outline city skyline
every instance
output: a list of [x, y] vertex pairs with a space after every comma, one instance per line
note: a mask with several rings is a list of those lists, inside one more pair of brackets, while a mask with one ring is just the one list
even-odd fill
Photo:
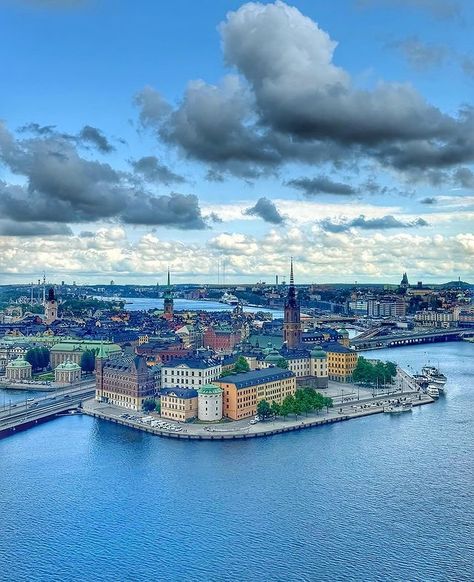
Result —
[[0, 45], [6, 58], [0, 116], [0, 283], [29, 283], [45, 270], [51, 280], [96, 284], [112, 280], [119, 284], [151, 284], [162, 281], [169, 265], [174, 283], [215, 283], [218, 262], [225, 265], [228, 284], [287, 277], [290, 254], [295, 258], [295, 278], [298, 283], [398, 283], [405, 270], [411, 282], [442, 283], [459, 279], [473, 281], [474, 158], [472, 93], [474, 58], [469, 42], [474, 10], [467, 2], [364, 0], [346, 0], [324, 5], [302, 0], [268, 3], [178, 1], [171, 6], [145, 2], [140, 12], [129, 2], [117, 6], [109, 1], [29, 1], [0, 2], [4, 31]]

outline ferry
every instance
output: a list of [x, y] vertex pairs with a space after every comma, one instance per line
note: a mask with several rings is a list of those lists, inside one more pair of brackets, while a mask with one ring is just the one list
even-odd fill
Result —
[[446, 376], [444, 374], [440, 373], [439, 369], [434, 366], [427, 365], [422, 368], [422, 374], [427, 377], [430, 383], [437, 386], [438, 390], [443, 391], [447, 380]]
[[219, 301], [226, 304], [231, 305], [238, 305], [239, 303], [239, 299], [234, 295], [230, 293], [226, 292], [222, 295], [222, 296]]

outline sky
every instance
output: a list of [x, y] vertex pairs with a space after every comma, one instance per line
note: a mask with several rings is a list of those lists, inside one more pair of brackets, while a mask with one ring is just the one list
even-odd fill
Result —
[[294, 257], [297, 283], [360, 282], [398, 283], [406, 270], [410, 281], [443, 282], [455, 279], [474, 281], [474, 5], [466, 0], [295, 0], [291, 2], [239, 2], [231, 0], [117, 1], [109, 0], [0, 0], [0, 283], [31, 282], [45, 274], [49, 282], [163, 284], [168, 266], [174, 283], [223, 283], [247, 283], [288, 277], [290, 256]]

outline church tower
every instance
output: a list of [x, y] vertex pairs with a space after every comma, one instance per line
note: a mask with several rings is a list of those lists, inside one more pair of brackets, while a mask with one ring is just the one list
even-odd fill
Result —
[[48, 296], [45, 302], [45, 313], [44, 315], [45, 319], [45, 323], [49, 325], [57, 319], [58, 319], [57, 302], [55, 298], [54, 288], [50, 288], [48, 292]]
[[164, 317], [167, 319], [173, 319], [174, 311], [173, 299], [173, 295], [170, 282], [170, 272], [168, 268], [167, 281], [167, 287], [164, 293]]
[[302, 334], [300, 318], [300, 306], [297, 298], [296, 289], [294, 284], [293, 267], [293, 261], [291, 258], [290, 275], [290, 283], [287, 296], [285, 301], [284, 310], [283, 339], [286, 345], [287, 349], [295, 349], [300, 347]]

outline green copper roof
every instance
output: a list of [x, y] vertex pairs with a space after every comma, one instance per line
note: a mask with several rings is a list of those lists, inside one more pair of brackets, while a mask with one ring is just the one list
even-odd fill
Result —
[[265, 357], [265, 361], [268, 362], [278, 362], [281, 358], [282, 357], [276, 348], [272, 349], [270, 353]]
[[81, 367], [77, 364], [76, 363], [69, 360], [66, 360], [66, 361], [60, 364], [56, 367], [56, 370], [67, 371], [80, 371]]
[[197, 389], [199, 395], [214, 394], [218, 394], [222, 393], [222, 389], [218, 386], [214, 384], [207, 384]]
[[21, 357], [19, 357], [16, 359], [11, 361], [7, 364], [6, 368], [10, 369], [15, 368], [31, 368], [31, 364], [28, 361]]
[[311, 350], [310, 355], [313, 358], [327, 358], [327, 356], [326, 352], [321, 349], [313, 349], [315, 350]]

